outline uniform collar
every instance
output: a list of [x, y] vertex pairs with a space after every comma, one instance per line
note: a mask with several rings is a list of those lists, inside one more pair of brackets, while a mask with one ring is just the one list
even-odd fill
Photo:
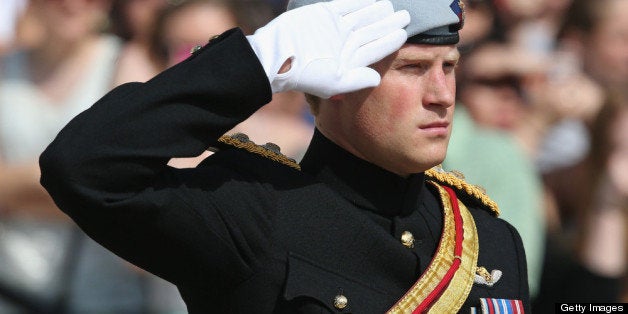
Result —
[[423, 186], [425, 181], [423, 173], [414, 174], [406, 178], [401, 177], [380, 167], [355, 156], [334, 143], [316, 129], [307, 152], [301, 162], [302, 171], [313, 175], [320, 181], [328, 185], [343, 197], [357, 206], [373, 211], [384, 216], [405, 216], [419, 208], [421, 194], [426, 190]]

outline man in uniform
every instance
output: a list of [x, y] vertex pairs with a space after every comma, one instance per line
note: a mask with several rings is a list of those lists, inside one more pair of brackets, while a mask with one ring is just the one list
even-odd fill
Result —
[[[333, 1], [291, 0], [288, 11], [246, 38], [237, 28], [226, 32], [192, 53], [191, 57], [145, 83], [130, 83], [116, 88], [68, 124], [41, 156], [42, 181], [61, 209], [98, 242], [133, 263], [177, 285], [191, 313], [450, 313], [501, 309], [520, 313], [529, 309], [525, 256], [519, 236], [512, 226], [497, 218], [499, 208], [479, 189], [436, 166], [444, 159], [450, 133], [455, 97], [454, 69], [460, 56], [455, 46], [464, 15], [458, 0], [337, 0]], [[316, 120], [316, 132], [300, 165], [279, 153], [273, 145], [258, 146], [242, 135], [221, 136], [270, 101], [273, 92], [296, 90], [308, 93]], [[209, 147], [216, 152], [194, 169], [173, 169], [166, 164], [170, 158], [196, 156]]]

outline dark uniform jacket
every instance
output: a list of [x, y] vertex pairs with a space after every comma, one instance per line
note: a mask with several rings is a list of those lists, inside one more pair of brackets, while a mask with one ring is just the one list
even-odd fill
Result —
[[[90, 236], [107, 248], [135, 264], [177, 285], [191, 313], [384, 313], [411, 287], [430, 263], [443, 229], [443, 217], [439, 199], [422, 172], [404, 179], [354, 156], [316, 132], [299, 170], [260, 153], [219, 143], [218, 138], [272, 99], [269, 83], [259, 62], [242, 33], [236, 28], [216, 38], [185, 61], [145, 83], [130, 83], [116, 88], [68, 124], [41, 156], [42, 183], [60, 207]], [[511, 225], [493, 216], [480, 203], [462, 198], [474, 217], [479, 238], [478, 265], [502, 271], [503, 277], [492, 287], [474, 284], [461, 312], [468, 312], [469, 306], [477, 306], [480, 297], [521, 299], [528, 309], [528, 290], [524, 251], [518, 234]], [[194, 169], [175, 169], [166, 165], [171, 157], [195, 156], [211, 146], [222, 148]], [[410, 231], [416, 240], [413, 248], [404, 247], [399, 238], [404, 231]], [[343, 310], [333, 307], [337, 295], [344, 295], [348, 302]]]

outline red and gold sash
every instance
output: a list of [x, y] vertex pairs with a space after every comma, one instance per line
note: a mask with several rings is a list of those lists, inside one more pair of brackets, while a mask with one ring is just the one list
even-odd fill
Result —
[[477, 232], [474, 220], [466, 206], [458, 200], [453, 189], [430, 181], [439, 191], [442, 203], [444, 215], [444, 222], [442, 235], [435, 255], [427, 269], [410, 289], [387, 313], [393, 314], [402, 313], [455, 313], [461, 308], [471, 290], [474, 278], [479, 246]]

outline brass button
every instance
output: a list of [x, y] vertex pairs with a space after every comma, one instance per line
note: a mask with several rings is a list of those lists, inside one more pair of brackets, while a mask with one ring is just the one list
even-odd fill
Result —
[[334, 307], [341, 310], [345, 308], [347, 306], [348, 302], [348, 300], [344, 295], [340, 294], [334, 298]]
[[200, 48], [201, 50], [203, 46], [199, 45], [197, 45], [191, 49], [190, 53], [193, 54], [200, 50]]
[[403, 245], [409, 248], [413, 248], [415, 240], [413, 234], [408, 231], [404, 231], [401, 236], [401, 241]]

